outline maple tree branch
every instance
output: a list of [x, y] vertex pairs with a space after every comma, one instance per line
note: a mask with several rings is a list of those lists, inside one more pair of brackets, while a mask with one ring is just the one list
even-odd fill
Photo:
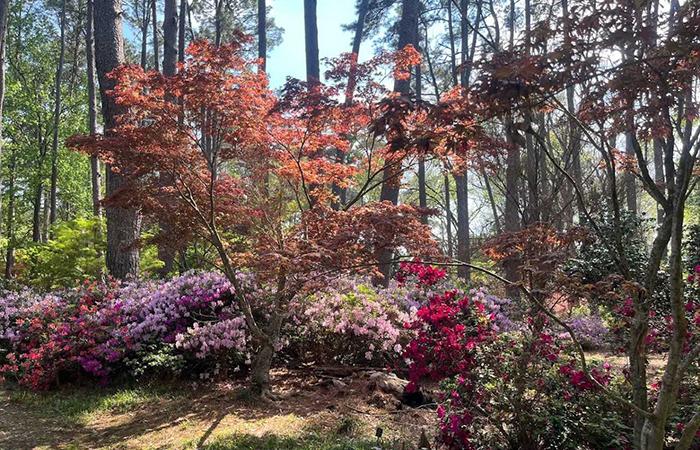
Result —
[[686, 424], [683, 430], [681, 437], [676, 445], [675, 450], [686, 450], [690, 449], [692, 444], [695, 439], [697, 433], [700, 428], [700, 410], [696, 410], [690, 421]]

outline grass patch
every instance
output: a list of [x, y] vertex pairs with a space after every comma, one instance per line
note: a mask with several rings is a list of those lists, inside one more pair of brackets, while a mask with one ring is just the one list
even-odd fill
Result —
[[139, 386], [137, 387], [103, 388], [75, 388], [54, 392], [33, 392], [24, 390], [12, 391], [6, 391], [10, 402], [18, 404], [31, 409], [40, 416], [58, 419], [64, 422], [72, 424], [83, 425], [87, 423], [96, 415], [108, 413], [117, 414], [129, 412], [139, 408], [143, 405], [165, 398], [172, 398], [177, 395], [174, 391], [166, 387], [152, 386]]
[[237, 434], [216, 438], [212, 442], [199, 447], [203, 450], [362, 450], [385, 449], [400, 449], [401, 447], [394, 444], [383, 443], [380, 447], [376, 440], [361, 439], [339, 436], [326, 436], [313, 433], [297, 437], [278, 436], [269, 434], [259, 437], [249, 435]]

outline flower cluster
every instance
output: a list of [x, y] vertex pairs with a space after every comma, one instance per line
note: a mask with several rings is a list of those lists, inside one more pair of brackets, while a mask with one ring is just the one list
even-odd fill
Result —
[[346, 362], [370, 362], [379, 363], [395, 359], [400, 356], [407, 334], [403, 324], [411, 321], [416, 309], [415, 305], [420, 304], [420, 294], [406, 286], [391, 282], [388, 288], [375, 288], [367, 278], [341, 278], [334, 281], [323, 290], [297, 302], [292, 309], [296, 312], [294, 323], [295, 328], [294, 335], [298, 338], [302, 338], [307, 347], [305, 351], [313, 352], [316, 358], [340, 359]]
[[416, 280], [418, 285], [431, 287], [446, 279], [447, 271], [433, 266], [424, 264], [418, 260], [415, 260], [411, 262], [400, 262], [400, 268], [395, 277], [399, 283], [404, 284], [408, 279], [413, 278]]
[[493, 338], [494, 334], [485, 306], [481, 301], [469, 298], [455, 290], [450, 290], [433, 296], [428, 303], [417, 312], [417, 319], [406, 326], [415, 332], [416, 336], [408, 345], [404, 355], [409, 363], [409, 380], [408, 391], [415, 390], [424, 378], [435, 380], [452, 380], [454, 386], [444, 393], [444, 401], [438, 411], [442, 442], [450, 448], [471, 448], [469, 427], [473, 421], [472, 404], [477, 400], [479, 391], [474, 374], [477, 358], [478, 347]]
[[[586, 350], [593, 349], [601, 349], [605, 344], [609, 331], [602, 319], [599, 315], [590, 314], [592, 315], [582, 315], [576, 316], [567, 321], [567, 325], [570, 327], [581, 344]], [[559, 338], [568, 339], [569, 337], [568, 333], [563, 333]]]
[[17, 293], [8, 293], [0, 298], [3, 307], [0, 319], [0, 343], [9, 350], [4, 357], [0, 356], [0, 376], [11, 377], [32, 388], [41, 389], [55, 384], [62, 373], [84, 373], [105, 381], [116, 370], [123, 369], [126, 360], [133, 360], [141, 350], [173, 345], [185, 357], [201, 359], [220, 351], [244, 352], [248, 343], [245, 322], [233, 301], [232, 288], [228, 280], [219, 274], [191, 272], [164, 282], [147, 281], [143, 282], [88, 284], [76, 290], [59, 291], [41, 296], [27, 290]]
[[[568, 340], [559, 338], [544, 315], [527, 316], [517, 324], [510, 321], [511, 302], [489, 295], [485, 290], [471, 290], [468, 296], [454, 289], [432, 296], [429, 302], [417, 311], [416, 318], [409, 326], [416, 336], [407, 346], [404, 355], [409, 365], [409, 389], [415, 389], [428, 380], [439, 383], [437, 413], [440, 425], [439, 439], [446, 449], [506, 448], [513, 443], [542, 442], [542, 448], [555, 448], [564, 439], [574, 438], [574, 442], [586, 442], [585, 448], [611, 448], [627, 439], [623, 431], [628, 428], [623, 412], [600, 400], [598, 384], [609, 386], [613, 378], [610, 364], [593, 365], [587, 373], [574, 363], [575, 351]], [[611, 432], [603, 432], [580, 421], [584, 412], [610, 418]], [[498, 431], [494, 427], [494, 420], [498, 421]]]
[[611, 376], [611, 365], [606, 362], [599, 366], [593, 367], [590, 370], [590, 377], [585, 371], [576, 369], [574, 363], [571, 362], [561, 366], [560, 365], [559, 372], [566, 377], [575, 389], [583, 391], [588, 391], [596, 389], [600, 386], [604, 386], [610, 383]]

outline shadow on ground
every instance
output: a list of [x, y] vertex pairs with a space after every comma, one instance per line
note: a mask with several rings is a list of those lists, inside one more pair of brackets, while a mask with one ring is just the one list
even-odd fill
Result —
[[349, 382], [341, 392], [332, 387], [323, 386], [307, 374], [277, 373], [274, 383], [281, 400], [272, 404], [253, 400], [246, 396], [242, 385], [205, 385], [195, 389], [188, 385], [142, 386], [134, 388], [90, 389], [73, 388], [51, 393], [35, 394], [22, 391], [0, 391], [0, 448], [22, 449], [29, 448], [183, 448], [216, 450], [221, 449], [369, 449], [377, 445], [373, 430], [378, 426], [386, 429], [384, 448], [412, 448], [408, 445], [391, 443], [408, 432], [407, 442], [417, 442], [416, 433], [429, 422], [432, 413], [428, 411], [383, 409], [368, 405], [369, 396], [360, 380]]

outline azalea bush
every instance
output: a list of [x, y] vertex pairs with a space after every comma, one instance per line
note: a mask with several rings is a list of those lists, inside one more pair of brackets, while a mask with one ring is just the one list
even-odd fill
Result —
[[410, 389], [416, 389], [427, 382], [439, 383], [439, 406], [437, 412], [440, 422], [439, 440], [449, 448], [622, 448], [629, 442], [628, 427], [624, 412], [618, 405], [601, 396], [599, 387], [622, 390], [624, 378], [620, 374], [614, 375], [609, 364], [600, 364], [590, 367], [588, 374], [578, 364], [569, 342], [545, 330], [556, 327], [541, 316], [533, 317], [509, 332], [500, 332], [498, 309], [488, 308], [483, 292], [473, 291], [470, 296], [453, 289], [433, 296], [427, 304], [418, 310], [410, 328], [415, 331], [415, 337], [408, 345], [404, 354], [409, 364]]
[[335, 281], [331, 286], [300, 301], [291, 327], [287, 334], [291, 349], [305, 360], [350, 364], [381, 365], [397, 359], [401, 355], [402, 349], [408, 339], [403, 325], [410, 320], [416, 309], [413, 302], [419, 302], [414, 296], [415, 292], [407, 287], [400, 286], [393, 282], [386, 288], [375, 288], [367, 278], [344, 278]]
[[[605, 347], [608, 342], [609, 334], [609, 329], [599, 314], [576, 314], [567, 321], [568, 326], [574, 331], [574, 333], [585, 350], [599, 350]], [[570, 339], [569, 333], [564, 332], [559, 336], [564, 339]]]
[[111, 376], [131, 369], [135, 375], [166, 369], [178, 370], [185, 362], [201, 360], [212, 357], [238, 355], [235, 360], [244, 363], [248, 339], [244, 322], [232, 301], [231, 286], [225, 277], [215, 273], [197, 273], [191, 272], [164, 282], [87, 283], [80, 288], [39, 295], [29, 289], [1, 296], [0, 347], [4, 349], [0, 361], [0, 375], [35, 389], [47, 388], [60, 382], [62, 374], [80, 374], [94, 377], [105, 383]]

